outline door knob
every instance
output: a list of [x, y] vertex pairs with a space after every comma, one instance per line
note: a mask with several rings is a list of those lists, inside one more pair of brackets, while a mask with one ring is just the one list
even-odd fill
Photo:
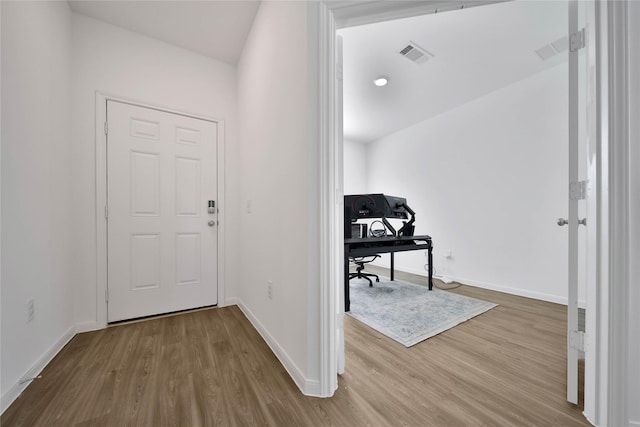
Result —
[[561, 218], [560, 217], [557, 221], [557, 225], [559, 226], [563, 226], [568, 224], [568, 220]]
[[215, 225], [215, 221], [214, 220], [210, 220], [209, 222], [208, 220], [208, 226], [213, 227]]
[[587, 219], [585, 218], [578, 220], [578, 224], [581, 225], [582, 225], [586, 226], [587, 224]]

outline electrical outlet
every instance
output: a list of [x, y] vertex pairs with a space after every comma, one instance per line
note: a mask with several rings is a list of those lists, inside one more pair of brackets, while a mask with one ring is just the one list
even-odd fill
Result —
[[35, 315], [35, 299], [32, 298], [27, 301], [27, 321], [30, 322], [34, 319]]
[[270, 279], [267, 283], [267, 286], [268, 298], [271, 299], [273, 298], [273, 283]]

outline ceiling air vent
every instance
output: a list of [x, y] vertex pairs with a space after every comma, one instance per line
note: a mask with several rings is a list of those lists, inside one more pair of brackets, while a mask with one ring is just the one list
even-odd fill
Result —
[[409, 42], [399, 53], [406, 58], [417, 64], [420, 64], [425, 62], [433, 56], [433, 55], [418, 46], [414, 42]]
[[569, 41], [567, 35], [561, 38], [534, 51], [541, 60], [546, 60], [556, 55], [568, 50]]
[[542, 60], [546, 60], [552, 57], [553, 56], [557, 55], [558, 52], [549, 44], [550, 45], [546, 45], [541, 48], [536, 50], [535, 52]]

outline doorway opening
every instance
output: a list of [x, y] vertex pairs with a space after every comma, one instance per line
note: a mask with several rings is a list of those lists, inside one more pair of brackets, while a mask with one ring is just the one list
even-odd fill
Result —
[[[413, 160], [411, 157], [410, 153], [408, 154], [407, 150], [402, 151], [398, 157], [397, 157], [390, 155], [388, 157], [389, 160], [398, 161], [400, 161], [400, 159], [408, 159]], [[342, 17], [338, 19], [343, 19], [342, 23], [342, 24], [339, 25], [344, 25], [344, 27], [350, 27], [352, 26], [354, 21], [358, 21], [361, 24], [363, 19], [364, 20], [366, 20], [366, 18], [362, 18], [360, 21], [356, 18], [351, 19], [351, 21], [348, 19], [344, 19]], [[564, 201], [563, 199], [561, 203], [557, 205], [557, 210], [558, 210], [562, 209], [564, 212], [564, 206], [567, 206], [563, 203]], [[377, 159], [375, 160], [378, 160], [377, 167], [381, 167], [380, 162], [382, 155], [379, 154]], [[371, 18], [372, 20], [377, 22], [380, 21], [384, 21], [378, 16], [374, 18]], [[520, 194], [518, 188], [514, 188], [514, 190], [511, 194]], [[368, 164], [369, 165], [375, 166], [377, 162], [373, 161], [369, 161]], [[420, 265], [424, 264], [424, 260], [420, 260], [420, 261], [415, 263], [415, 264]], [[417, 16], [417, 13], [406, 12], [408, 14], [404, 16], [410, 16], [416, 14]], [[390, 190], [389, 193], [394, 194], [398, 192], [396, 191]], [[347, 69], [344, 70], [345, 80], [346, 80]], [[554, 225], [554, 227], [557, 227], [553, 222], [554, 218], [551, 218], [552, 222], [552, 225]], [[396, 195], [400, 196], [404, 196], [407, 194], [396, 194]], [[424, 210], [425, 214], [424, 217], [425, 215], [426, 218], [428, 210]], [[550, 40], [549, 43], [556, 41], [557, 40]], [[555, 183], [558, 185], [563, 185], [563, 183]], [[390, 80], [392, 83], [394, 80], [392, 77]], [[347, 125], [345, 122], [345, 130], [347, 129]], [[335, 15], [337, 16], [341, 16], [336, 12]], [[369, 191], [374, 191], [374, 189], [370, 188]], [[566, 106], [566, 97], [565, 100], [564, 106]], [[434, 241], [437, 247], [437, 240]], [[349, 22], [345, 26], [344, 22]], [[434, 55], [435, 59], [439, 55]], [[557, 228], [553, 229], [557, 232]], [[430, 49], [427, 46], [426, 50]], [[339, 178], [337, 178], [336, 181], [339, 181]], [[347, 189], [346, 193], [350, 192]], [[415, 210], [419, 213], [421, 211]], [[536, 54], [533, 51], [532, 54]], [[386, 192], [388, 191], [384, 190], [382, 191]], [[417, 190], [413, 192], [418, 192], [418, 190]], [[562, 232], [558, 232], [559, 235]], [[377, 187], [375, 190], [377, 191]], [[433, 12], [433, 10], [430, 11]], [[342, 147], [339, 148], [342, 149]], [[565, 6], [566, 8], [566, 3]], [[566, 25], [565, 28], [566, 30]], [[427, 63], [429, 62], [428, 60]], [[345, 90], [346, 92], [346, 87]], [[345, 120], [346, 122], [346, 117]], [[444, 249], [446, 248], [441, 248]]]

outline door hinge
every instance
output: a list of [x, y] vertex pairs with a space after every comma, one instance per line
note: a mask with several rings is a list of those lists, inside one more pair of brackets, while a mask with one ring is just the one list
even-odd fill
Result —
[[104, 131], [105, 135], [108, 135], [108, 123], [106, 120], [104, 123]]
[[105, 215], [105, 219], [108, 219], [108, 205], [105, 205], [105, 209], [104, 213]]
[[584, 352], [585, 350], [585, 338], [586, 334], [582, 331], [571, 330], [569, 333], [569, 344], [571, 348]]
[[108, 288], [106, 289], [105, 290], [105, 302], [108, 302], [109, 300], [109, 292]]
[[572, 182], [570, 184], [570, 200], [582, 200], [586, 199], [587, 189], [587, 180], [582, 180], [584, 181]]
[[571, 52], [575, 52], [585, 47], [585, 30], [584, 28], [570, 35], [570, 50]]

